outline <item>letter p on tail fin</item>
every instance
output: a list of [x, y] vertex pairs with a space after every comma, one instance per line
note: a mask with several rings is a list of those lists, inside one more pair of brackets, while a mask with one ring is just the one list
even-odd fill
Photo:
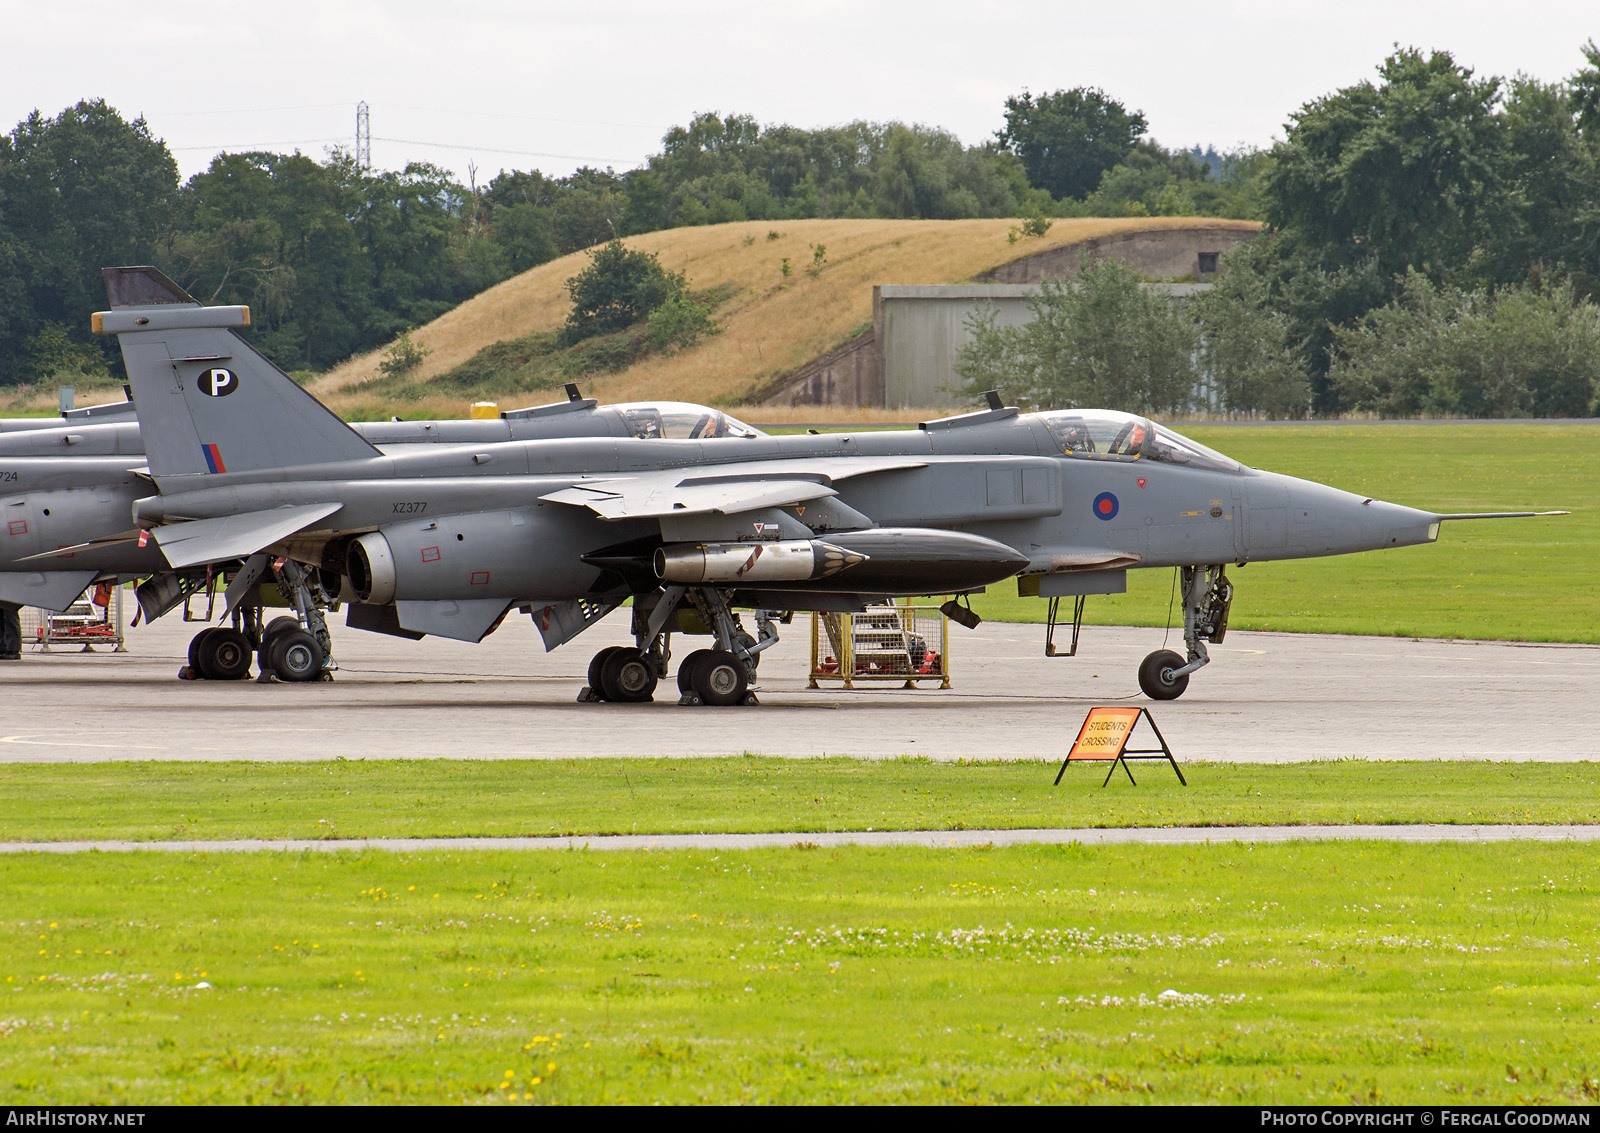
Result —
[[153, 267], [104, 269], [111, 310], [93, 315], [94, 332], [118, 335], [151, 472], [155, 476], [230, 473], [369, 458], [379, 453], [375, 448], [235, 333], [251, 323], [247, 306], [203, 307]]

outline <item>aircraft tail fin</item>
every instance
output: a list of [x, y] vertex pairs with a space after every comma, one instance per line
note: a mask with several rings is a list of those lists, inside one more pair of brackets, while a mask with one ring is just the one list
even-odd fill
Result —
[[202, 306], [192, 296], [153, 266], [127, 266], [101, 269], [110, 308], [174, 305]]
[[94, 314], [91, 325], [96, 334], [118, 335], [152, 475], [213, 475], [372, 458], [379, 451], [234, 332], [251, 325], [248, 306], [203, 307], [154, 267], [107, 268], [104, 273], [111, 310]]

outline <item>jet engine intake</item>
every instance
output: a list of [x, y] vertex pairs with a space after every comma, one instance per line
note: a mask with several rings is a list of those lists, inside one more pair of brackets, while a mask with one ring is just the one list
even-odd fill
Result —
[[386, 605], [394, 601], [397, 588], [395, 557], [388, 540], [380, 532], [370, 532], [355, 539], [348, 548], [346, 565], [349, 579], [357, 600], [363, 603]]

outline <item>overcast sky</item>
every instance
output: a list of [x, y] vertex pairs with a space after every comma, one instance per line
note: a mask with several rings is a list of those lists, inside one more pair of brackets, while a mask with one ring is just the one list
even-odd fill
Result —
[[82, 98], [103, 97], [129, 119], [142, 114], [172, 150], [186, 179], [223, 150], [301, 151], [320, 159], [333, 145], [354, 146], [356, 103], [369, 103], [374, 166], [393, 169], [417, 159], [444, 166], [465, 180], [471, 162], [483, 184], [502, 168], [535, 168], [560, 176], [583, 164], [629, 169], [657, 150], [665, 130], [701, 111], [751, 114], [763, 123], [819, 128], [859, 118], [916, 122], [948, 129], [970, 145], [993, 137], [1008, 94], [1095, 85], [1148, 118], [1151, 136], [1165, 145], [1263, 146], [1282, 136], [1287, 117], [1308, 100], [1369, 77], [1395, 44], [1447, 51], [1479, 73], [1561, 80], [1583, 65], [1579, 46], [1600, 34], [1600, 7], [1592, 0], [1528, 0], [1512, 5], [1474, 0], [1149, 0], [1136, 4], [988, 0], [984, 3], [804, 0], [571, 3], [423, 0], [282, 0], [244, 5], [223, 0], [78, 0], [58, 6], [34, 0], [0, 0], [0, 128], [8, 130], [36, 107], [50, 117]]

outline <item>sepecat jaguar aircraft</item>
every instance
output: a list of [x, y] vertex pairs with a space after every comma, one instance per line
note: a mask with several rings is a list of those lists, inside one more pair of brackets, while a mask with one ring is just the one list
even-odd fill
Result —
[[[1140, 667], [1140, 686], [1155, 699], [1178, 697], [1226, 629], [1230, 564], [1337, 554], [1432, 542], [1445, 519], [1523, 516], [1528, 512], [1441, 514], [1368, 499], [1311, 482], [1246, 467], [1143, 416], [1110, 411], [1021, 412], [992, 398], [990, 409], [893, 431], [720, 440], [589, 437], [377, 449], [232, 333], [249, 322], [246, 307], [202, 307], [147, 272], [93, 326], [120, 337], [147, 454], [151, 491], [132, 506], [137, 530], [117, 538], [153, 542], [174, 572], [201, 563], [242, 560], [230, 596], [281, 560], [279, 581], [308, 625], [318, 581], [349, 603], [348, 624], [385, 633], [479, 640], [515, 608], [532, 615], [549, 649], [565, 643], [631, 597], [634, 647], [600, 651], [589, 668], [596, 699], [647, 700], [669, 668], [671, 631], [693, 624], [712, 633], [716, 647], [692, 652], [677, 668], [684, 703], [741, 704], [761, 652], [777, 641], [777, 610], [858, 610], [881, 597], [962, 594], [1016, 576], [1024, 594], [1079, 599], [1123, 590], [1128, 568], [1180, 567], [1187, 653], [1153, 652]], [[310, 674], [323, 661], [315, 635], [298, 628], [283, 633]], [[91, 564], [111, 540], [64, 549]], [[753, 611], [755, 635], [746, 630], [738, 611]]]
[[[156, 547], [115, 535], [129, 528], [132, 504], [152, 490], [144, 465], [143, 444], [132, 401], [67, 410], [58, 418], [0, 419], [0, 509], [6, 521], [0, 545], [0, 659], [20, 658], [20, 608], [24, 605], [64, 611], [93, 582], [146, 580], [139, 590], [141, 617], [156, 618], [223, 579], [236, 578], [243, 564], [233, 560], [171, 568]], [[569, 384], [566, 401], [510, 411], [487, 420], [362, 422], [350, 426], [383, 448], [418, 443], [475, 444], [556, 437], [743, 438], [765, 435], [722, 411], [701, 405], [668, 401], [599, 405]], [[319, 612], [262, 625], [263, 598], [259, 584], [237, 591], [228, 608], [236, 626], [201, 631], [190, 649], [189, 675], [226, 680], [247, 675], [253, 654], [264, 672], [273, 671], [266, 631], [307, 627], [319, 636], [325, 668], [336, 668]], [[105, 271], [112, 307], [152, 294], [196, 306], [193, 300], [152, 268], [124, 268]], [[330, 601], [313, 578], [308, 585], [318, 610]], [[291, 679], [303, 673], [291, 663], [277, 669]], [[61, 549], [94, 542], [83, 554]]]

